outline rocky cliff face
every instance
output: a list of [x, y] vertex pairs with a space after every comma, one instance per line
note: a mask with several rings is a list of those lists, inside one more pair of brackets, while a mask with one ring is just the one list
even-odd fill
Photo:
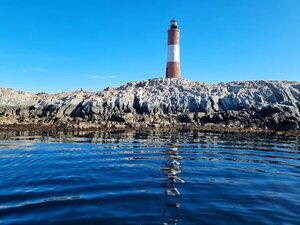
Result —
[[215, 84], [207, 84], [183, 80], [161, 79], [152, 79], [144, 81], [129, 83], [117, 88], [109, 88], [97, 93], [79, 91], [70, 93], [61, 93], [52, 95], [43, 93], [35, 94], [17, 91], [10, 89], [0, 89], [0, 124], [52, 124], [56, 126], [64, 126], [70, 128], [80, 128], [123, 127], [127, 126], [132, 127], [157, 127], [161, 126], [168, 127], [184, 125], [203, 126], [266, 128], [281, 130], [292, 130], [299, 129], [300, 123], [300, 83], [284, 81], [263, 81], [235, 82]]

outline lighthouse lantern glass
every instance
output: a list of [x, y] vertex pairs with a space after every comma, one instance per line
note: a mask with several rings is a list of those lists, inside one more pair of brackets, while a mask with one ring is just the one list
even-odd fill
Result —
[[177, 20], [173, 19], [172, 21], [171, 19], [171, 28], [178, 28]]

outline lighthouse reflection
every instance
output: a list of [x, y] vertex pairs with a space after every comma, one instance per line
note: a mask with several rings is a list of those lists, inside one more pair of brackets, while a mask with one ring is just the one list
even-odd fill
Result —
[[164, 206], [164, 225], [177, 224], [178, 219], [179, 209], [181, 207], [180, 200], [180, 192], [177, 187], [177, 182], [181, 182], [184, 183], [184, 180], [179, 177], [179, 175], [181, 172], [180, 166], [180, 162], [183, 158], [179, 155], [179, 151], [176, 146], [172, 145], [164, 152], [165, 161], [162, 162], [161, 172], [165, 176], [161, 183], [161, 186], [164, 190], [165, 197]]

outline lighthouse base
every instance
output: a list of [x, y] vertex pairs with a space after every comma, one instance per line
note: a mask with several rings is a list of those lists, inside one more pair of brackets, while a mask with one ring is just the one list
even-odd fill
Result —
[[178, 62], [169, 62], [167, 63], [166, 74], [166, 78], [169, 78], [180, 79], [180, 63]]

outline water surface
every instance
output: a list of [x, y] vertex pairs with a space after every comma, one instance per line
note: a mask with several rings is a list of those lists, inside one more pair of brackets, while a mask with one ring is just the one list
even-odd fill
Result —
[[104, 132], [80, 134], [48, 135], [39, 136], [9, 133], [0, 135], [0, 224], [300, 224], [300, 219], [300, 141], [299, 137], [281, 137], [261, 135], [201, 133], [196, 131], [188, 132], [153, 132], [133, 131], [129, 132]]

